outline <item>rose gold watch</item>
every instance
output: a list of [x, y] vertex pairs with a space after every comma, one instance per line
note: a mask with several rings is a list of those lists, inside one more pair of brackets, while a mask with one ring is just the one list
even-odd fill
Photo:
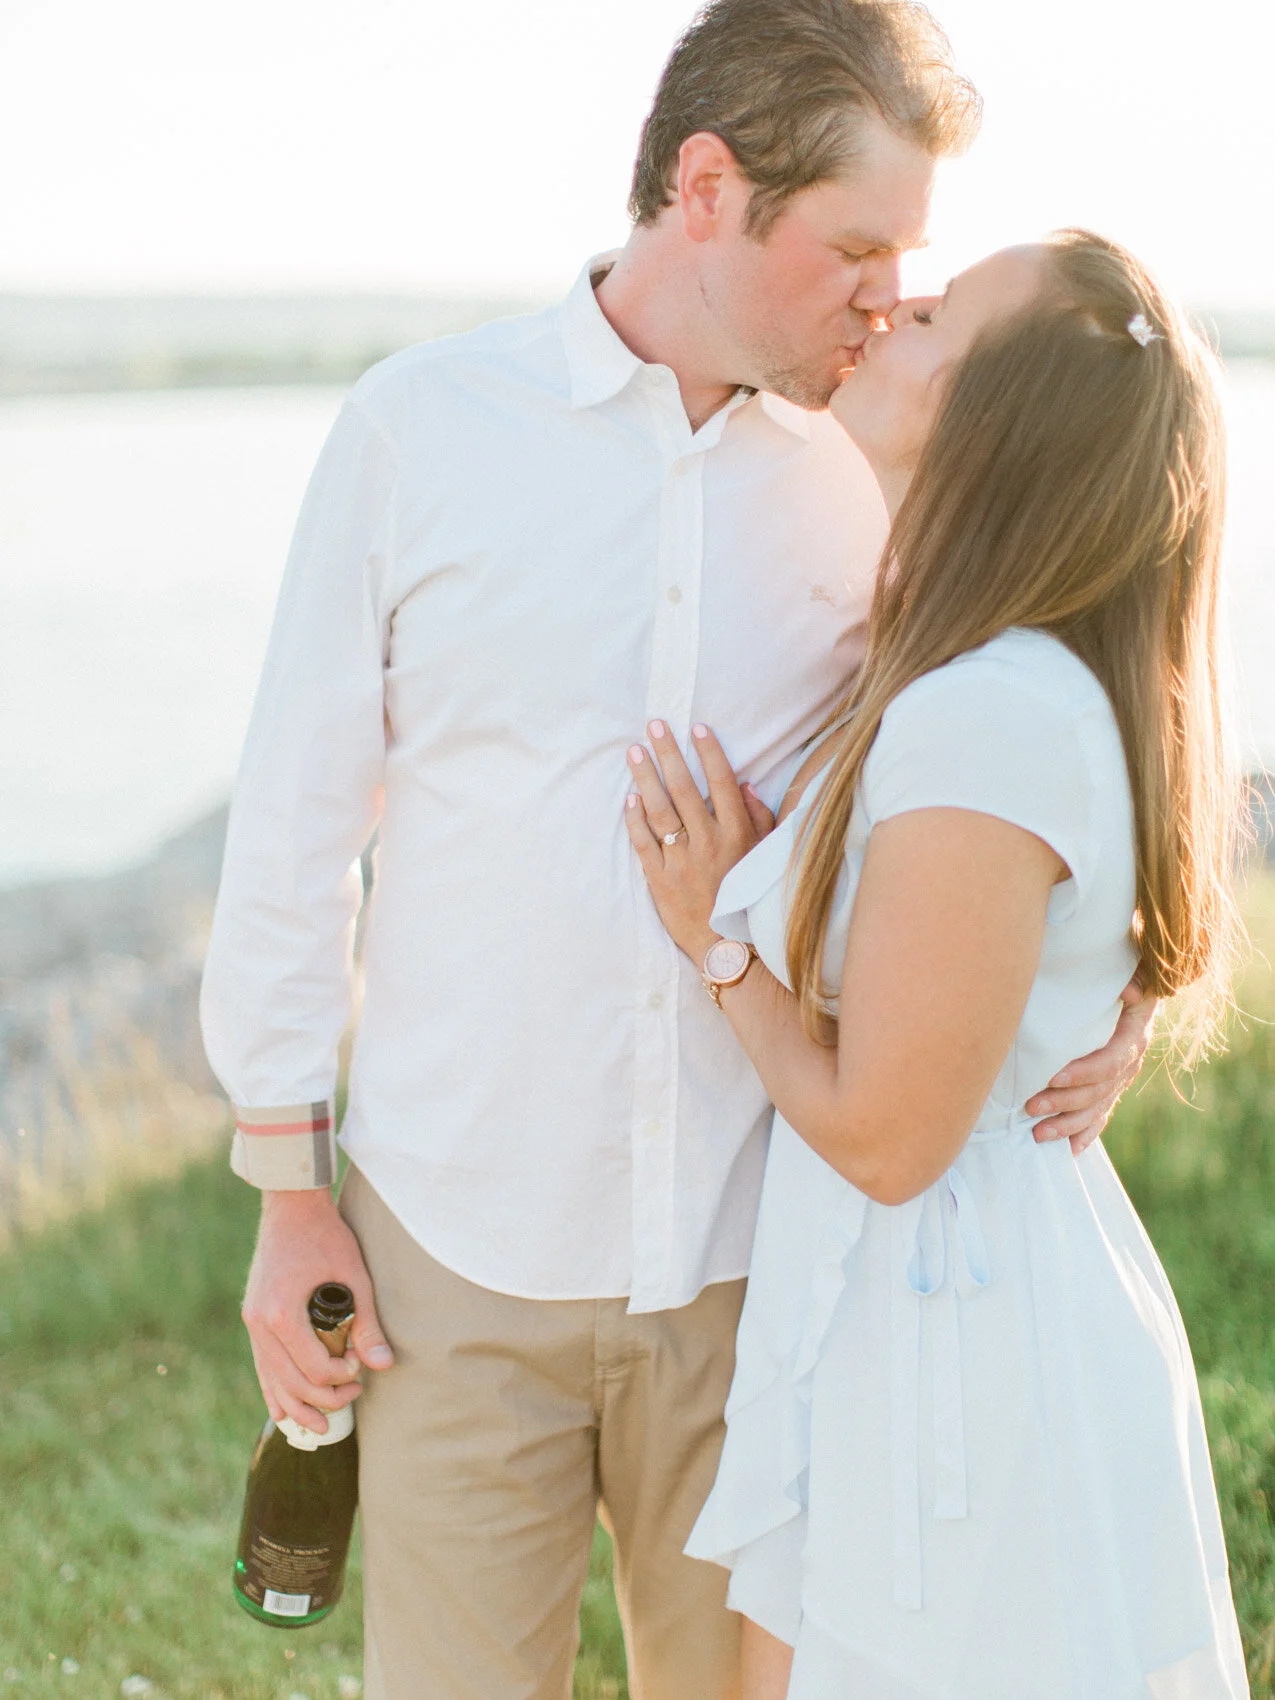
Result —
[[742, 981], [758, 954], [753, 945], [731, 939], [719, 938], [709, 947], [703, 962], [702, 979], [706, 990], [718, 1008], [722, 1009], [721, 992], [723, 988], [734, 986]]

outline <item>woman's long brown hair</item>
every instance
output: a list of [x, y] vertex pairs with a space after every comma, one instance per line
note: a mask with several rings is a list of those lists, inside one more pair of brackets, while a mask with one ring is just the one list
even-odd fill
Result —
[[[1144, 988], [1162, 997], [1197, 985], [1182, 1051], [1192, 1061], [1216, 1037], [1240, 929], [1231, 892], [1239, 794], [1222, 705], [1219, 677], [1219, 557], [1224, 494], [1224, 440], [1212, 354], [1135, 259], [1117, 245], [1083, 231], [1065, 231], [1046, 245], [1048, 281], [1033, 306], [985, 334], [952, 373], [940, 413], [890, 533], [872, 610], [866, 664], [827, 724], [850, 722], [802, 833], [787, 940], [788, 964], [808, 1032], [828, 1043], [831, 1032], [821, 959], [857, 783], [888, 704], [912, 681], [1011, 627], [1034, 627], [1060, 639], [1093, 671], [1111, 701], [1125, 748], [1134, 806], [1137, 892], [1133, 931]], [[1156, 337], [1143, 345], [1128, 329], [1139, 314]]]

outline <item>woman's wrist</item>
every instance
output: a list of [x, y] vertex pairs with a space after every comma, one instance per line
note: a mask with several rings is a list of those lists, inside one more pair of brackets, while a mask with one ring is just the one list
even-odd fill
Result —
[[701, 931], [697, 931], [682, 947], [685, 953], [697, 969], [702, 971], [705, 958], [710, 948], [720, 940], [721, 935], [707, 927]]

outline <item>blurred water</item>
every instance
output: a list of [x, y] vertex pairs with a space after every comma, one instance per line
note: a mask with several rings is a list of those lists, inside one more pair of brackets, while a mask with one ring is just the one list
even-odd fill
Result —
[[0, 405], [0, 880], [118, 866], [223, 798], [233, 778], [292, 524], [308, 474], [340, 401], [338, 390], [167, 392], [28, 399]]
[[[308, 473], [341, 398], [336, 390], [205, 391], [27, 399], [0, 404], [0, 882], [118, 866], [222, 799], [233, 776], [293, 519]], [[1275, 452], [1275, 365], [1240, 361], [1226, 375], [1233, 458], [1228, 570], [1241, 708], [1250, 757], [1275, 765], [1275, 537], [1269, 471]]]
[[1230, 362], [1224, 375], [1229, 447], [1229, 492], [1225, 558], [1232, 647], [1235, 666], [1236, 702], [1245, 749], [1251, 763], [1275, 770], [1275, 479], [1275, 363], [1250, 360]]

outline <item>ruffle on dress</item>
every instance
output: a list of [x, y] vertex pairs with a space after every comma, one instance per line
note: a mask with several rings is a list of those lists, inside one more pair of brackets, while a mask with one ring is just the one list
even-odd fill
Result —
[[[893, 1596], [899, 1606], [915, 1611], [923, 1607], [921, 1517], [921, 1304], [936, 1306], [932, 1368], [932, 1436], [936, 1520], [960, 1520], [968, 1514], [958, 1303], [986, 1286], [991, 1278], [986, 1244], [973, 1194], [958, 1163], [927, 1191], [892, 1211], [892, 1258], [899, 1277], [891, 1290], [891, 1354], [888, 1372], [892, 1439], [890, 1466], [893, 1513]], [[776, 1372], [760, 1385], [737, 1385], [727, 1406], [728, 1450], [750, 1459], [773, 1458], [777, 1467], [767, 1482], [731, 1468], [728, 1456], [685, 1550], [693, 1556], [731, 1564], [742, 1548], [800, 1514], [808, 1506], [813, 1380], [822, 1349], [846, 1284], [846, 1264], [861, 1236], [871, 1200], [837, 1176], [841, 1194], [825, 1220], [811, 1264], [799, 1336], [786, 1354], [756, 1349], [758, 1344], [741, 1339], [740, 1362], [755, 1371], [769, 1360]]]

